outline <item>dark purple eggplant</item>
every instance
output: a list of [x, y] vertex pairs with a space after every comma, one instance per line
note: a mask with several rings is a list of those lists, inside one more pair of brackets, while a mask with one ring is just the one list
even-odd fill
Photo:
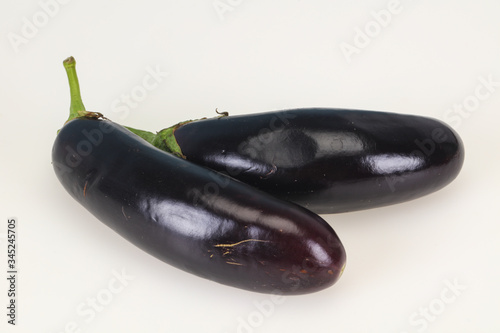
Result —
[[342, 274], [346, 258], [344, 248], [331, 226], [315, 214], [295, 204], [280, 200], [241, 182], [158, 149], [118, 124], [102, 118], [102, 114], [85, 111], [80, 99], [73, 58], [64, 61], [70, 79], [72, 102], [70, 118], [57, 135], [52, 152], [52, 162], [58, 179], [71, 196], [101, 221], [141, 249], [163, 261], [188, 272], [220, 283], [256, 292], [288, 294], [301, 294], [318, 291], [334, 284]]
[[385, 112], [318, 108], [310, 108], [270, 112], [239, 116], [228, 116], [184, 122], [159, 132], [151, 142], [161, 149], [175, 153], [192, 162], [229, 175], [281, 199], [292, 201], [317, 213], [337, 213], [371, 208], [394, 204], [418, 198], [441, 189], [448, 184], [458, 175], [464, 161], [464, 147], [457, 133], [443, 122], [426, 117]]

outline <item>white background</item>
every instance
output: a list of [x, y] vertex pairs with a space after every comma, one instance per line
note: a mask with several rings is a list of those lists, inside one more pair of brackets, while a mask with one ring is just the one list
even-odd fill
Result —
[[[379, 332], [500, 332], [500, 292], [499, 159], [500, 143], [500, 2], [495, 0], [463, 1], [440, 0], [363, 1], [234, 0], [132, 1], [31, 0], [27, 1], [2, 1], [0, 8], [0, 143], [1, 147], [0, 176], [0, 332]], [[62, 60], [71, 55], [75, 56], [85, 106], [123, 124], [154, 131], [184, 120], [214, 115], [215, 107], [234, 115], [309, 106], [356, 108], [432, 116], [452, 124], [465, 142], [466, 160], [460, 176], [444, 190], [411, 202], [367, 211], [322, 216], [334, 227], [344, 244], [349, 260], [344, 274], [336, 285], [319, 293], [285, 298], [276, 302], [269, 295], [250, 293], [198, 278], [166, 265], [136, 248], [95, 219], [66, 193], [53, 174], [50, 157], [53, 139], [68, 115], [69, 93]], [[7, 325], [6, 226], [9, 216], [18, 220], [18, 326]], [[156, 82], [146, 78], [152, 70], [160, 73]], [[145, 90], [143, 80], [157, 84]], [[126, 274], [121, 285], [114, 275]], [[97, 312], [90, 305], [97, 298]]]

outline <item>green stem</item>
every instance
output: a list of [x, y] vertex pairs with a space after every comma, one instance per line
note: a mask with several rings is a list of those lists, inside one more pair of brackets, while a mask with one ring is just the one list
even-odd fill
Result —
[[81, 116], [85, 114], [85, 108], [83, 104], [80, 92], [80, 88], [75, 66], [76, 66], [76, 62], [73, 57], [69, 57], [62, 62], [66, 71], [69, 83], [71, 100], [70, 105], [70, 114], [68, 119], [66, 122]]
[[[208, 118], [200, 118], [202, 119], [190, 120], [184, 121], [170, 127], [162, 130], [158, 132], [150, 143], [156, 147], [162, 150], [183, 158], [187, 158], [183, 153], [181, 148], [177, 142], [175, 135], [175, 131], [180, 127], [184, 125], [189, 123], [207, 119]], [[216, 108], [215, 112], [219, 115], [216, 118], [228, 117], [228, 112], [219, 112]]]
[[[73, 57], [69, 57], [63, 61], [63, 64], [67, 74], [70, 90], [71, 101], [70, 104], [70, 113], [67, 122], [79, 117], [89, 117], [93, 118], [102, 117], [101, 113], [86, 111], [85, 107], [82, 101], [80, 90], [79, 82], [76, 70], [76, 61]], [[154, 133], [149, 132], [126, 127], [128, 129], [135, 134], [139, 136], [151, 144], [156, 136]]]
[[185, 157], [175, 137], [174, 133], [176, 129], [187, 123], [192, 122], [192, 120], [187, 120], [189, 121], [182, 122], [168, 128], [166, 128], [158, 132], [155, 139], [152, 144], [156, 147], [162, 150], [173, 154], [184, 159]]
[[[180, 127], [186, 124], [197, 121], [207, 119], [202, 117], [201, 119], [191, 120], [184, 121], [167, 128], [163, 129], [155, 134], [153, 133], [128, 127], [124, 127], [142, 138], [157, 148], [164, 151], [185, 159], [186, 157], [183, 153], [181, 148], [179, 145], [175, 136], [175, 131]], [[219, 112], [216, 108], [216, 113], [220, 115], [216, 117], [218, 118], [229, 116], [227, 112]]]
[[122, 126], [131, 132], [135, 134], [143, 139], [152, 145], [155, 140], [157, 136], [157, 135], [151, 132], [137, 129], [125, 126]]
[[124, 127], [157, 148], [180, 157], [185, 158], [182, 152], [180, 147], [175, 139], [174, 132], [177, 128], [188, 122], [183, 122], [162, 130], [154, 134], [154, 133], [125, 126]]
[[[100, 118], [104, 118], [102, 113], [86, 111], [82, 101], [79, 83], [76, 71], [76, 61], [73, 57], [69, 57], [62, 62], [66, 71], [70, 88], [71, 103], [70, 104], [70, 114], [66, 123], [78, 117]], [[191, 120], [179, 123], [171, 127], [164, 129], [157, 133], [154, 133], [129, 127], [124, 127], [154, 146], [162, 150], [184, 158], [185, 158], [176, 140], [174, 133], [176, 129], [185, 124], [194, 121]], [[216, 111], [221, 117], [228, 116], [227, 112], [220, 112]]]

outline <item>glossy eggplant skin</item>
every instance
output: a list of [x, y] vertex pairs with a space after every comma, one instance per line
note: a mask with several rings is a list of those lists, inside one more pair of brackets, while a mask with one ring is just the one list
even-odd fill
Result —
[[464, 147], [457, 133], [443, 122], [426, 117], [385, 112], [337, 109], [313, 108], [309, 109], [296, 109], [239, 116], [229, 116], [190, 122], [175, 129], [174, 136], [185, 158], [190, 161], [227, 174], [277, 197], [294, 202], [317, 213], [339, 213], [389, 205], [414, 199], [438, 190], [448, 184], [458, 175], [464, 161]]
[[240, 182], [157, 149], [122, 127], [110, 121], [85, 118], [78, 118], [67, 123], [60, 131], [53, 146], [52, 157], [55, 173], [65, 189], [93, 215], [132, 243], [161, 260], [185, 271], [227, 285], [262, 293], [299, 294], [314, 292], [328, 287], [335, 283], [342, 273], [346, 258], [344, 249], [334, 230], [320, 217], [297, 205], [277, 199]]

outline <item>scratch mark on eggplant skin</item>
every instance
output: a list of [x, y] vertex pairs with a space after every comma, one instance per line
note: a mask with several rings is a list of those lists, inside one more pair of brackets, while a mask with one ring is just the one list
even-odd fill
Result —
[[243, 264], [235, 262], [226, 261], [227, 265], [228, 264], [234, 265], [243, 266]]
[[266, 174], [262, 177], [261, 178], [265, 179], [277, 172], [277, 167], [273, 162], [271, 170]]
[[86, 181], [84, 187], [83, 192], [83, 196], [86, 197], [86, 191], [88, 183], [88, 181]]
[[233, 247], [239, 245], [243, 243], [250, 242], [270, 242], [267, 240], [249, 239], [245, 240], [243, 240], [239, 242], [232, 244], [217, 244], [213, 246], [215, 247]]
[[121, 211], [122, 209], [122, 213], [126, 220], [130, 219], [129, 218], [126, 214], [124, 210], [124, 206], [123, 205]]

